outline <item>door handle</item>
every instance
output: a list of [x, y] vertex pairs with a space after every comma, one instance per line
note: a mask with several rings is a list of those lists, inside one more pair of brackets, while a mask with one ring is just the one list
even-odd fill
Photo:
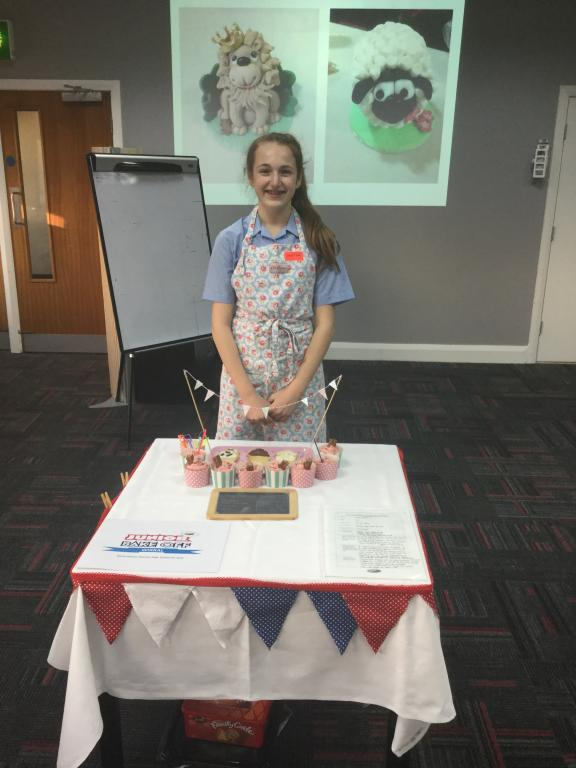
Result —
[[10, 186], [9, 190], [11, 210], [13, 223], [16, 225], [25, 226], [25, 210], [22, 189]]

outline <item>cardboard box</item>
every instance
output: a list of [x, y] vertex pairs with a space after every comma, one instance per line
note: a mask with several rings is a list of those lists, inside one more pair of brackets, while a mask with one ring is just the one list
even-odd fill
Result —
[[266, 726], [272, 701], [214, 700], [185, 700], [182, 704], [185, 734], [189, 738], [220, 742], [246, 747], [259, 748], [263, 744]]

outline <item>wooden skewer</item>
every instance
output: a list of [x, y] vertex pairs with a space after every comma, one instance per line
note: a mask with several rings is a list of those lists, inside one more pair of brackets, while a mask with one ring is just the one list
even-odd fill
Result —
[[[316, 438], [321, 427], [323, 423], [326, 418], [327, 413], [331, 405], [335, 395], [338, 389], [333, 389], [330, 399], [326, 407], [313, 438], [314, 443], [316, 443]], [[339, 375], [335, 381], [337, 386], [339, 385], [343, 375]]]
[[109, 496], [108, 492], [104, 492], [100, 494], [101, 499], [106, 509], [111, 509], [112, 507], [112, 502]]
[[191, 376], [187, 370], [183, 369], [183, 371], [190, 395], [193, 402], [196, 413], [204, 435], [206, 435], [206, 442], [207, 440], [209, 450], [211, 450], [210, 442], [207, 436], [207, 431], [202, 420], [190, 382], [188, 377]]
[[120, 475], [121, 480], [123, 488], [124, 486], [125, 488], [129, 480], [129, 473], [127, 472], [121, 472]]

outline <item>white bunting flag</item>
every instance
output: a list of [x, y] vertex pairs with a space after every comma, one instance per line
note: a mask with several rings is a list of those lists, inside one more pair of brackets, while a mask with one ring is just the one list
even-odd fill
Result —
[[244, 414], [244, 416], [247, 416], [248, 411], [250, 410], [251, 406], [244, 404], [243, 403], [242, 407]]
[[206, 395], [204, 399], [204, 403], [216, 394], [212, 391], [211, 390], [207, 389]]
[[301, 399], [301, 402], [307, 406], [308, 406], [308, 397], [305, 397]]
[[319, 391], [319, 393], [323, 398], [327, 400], [328, 398], [326, 391], [323, 387]]
[[194, 390], [196, 390], [203, 386], [202, 382], [200, 380], [196, 380], [195, 387], [194, 385]]
[[269, 407], [262, 407], [261, 409], [264, 416], [264, 418], [268, 418], [268, 414], [270, 409]]
[[329, 384], [329, 386], [336, 390], [338, 389], [338, 385], [336, 380], [332, 380]]

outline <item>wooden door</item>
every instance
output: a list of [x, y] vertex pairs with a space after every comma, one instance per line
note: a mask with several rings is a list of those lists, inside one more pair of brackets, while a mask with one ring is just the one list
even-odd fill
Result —
[[23, 334], [72, 334], [101, 335], [105, 333], [97, 226], [85, 155], [95, 146], [110, 146], [112, 142], [110, 93], [103, 92], [101, 102], [63, 102], [59, 91], [0, 91], [0, 123], [8, 199], [21, 330]]
[[554, 217], [553, 238], [551, 244], [542, 317], [541, 333], [538, 346], [537, 362], [576, 362], [576, 303], [575, 299], [576, 273], [576, 98], [569, 98], [562, 151], [561, 163]]

